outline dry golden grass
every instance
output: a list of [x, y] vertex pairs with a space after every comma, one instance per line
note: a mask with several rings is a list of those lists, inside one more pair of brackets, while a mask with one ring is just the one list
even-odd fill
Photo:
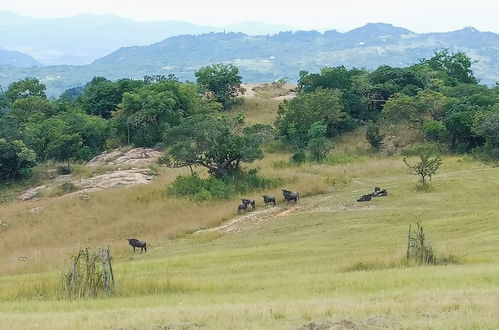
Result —
[[230, 115], [235, 116], [241, 114], [245, 116], [247, 124], [273, 124], [276, 118], [278, 107], [281, 101], [267, 98], [253, 97], [243, 99], [241, 104], [231, 110]]

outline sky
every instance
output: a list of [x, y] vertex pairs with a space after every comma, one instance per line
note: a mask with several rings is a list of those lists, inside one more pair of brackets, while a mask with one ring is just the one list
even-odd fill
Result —
[[0, 0], [0, 10], [7, 10], [21, 15], [48, 18], [70, 16], [83, 13], [112, 14], [142, 21], [174, 20], [185, 21], [202, 25], [222, 26], [240, 22], [253, 21], [294, 26], [298, 29], [336, 29], [343, 32], [363, 25], [367, 23], [384, 22], [407, 28], [415, 32], [441, 32], [455, 30], [468, 26], [473, 26], [479, 30], [499, 33], [499, 0], [418, 0], [288, 0], [284, 1], [272, 0], [122, 0]]

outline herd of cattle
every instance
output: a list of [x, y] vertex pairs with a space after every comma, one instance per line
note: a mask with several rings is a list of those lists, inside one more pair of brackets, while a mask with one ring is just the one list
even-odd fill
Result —
[[[386, 189], [382, 189], [376, 186], [373, 193], [366, 194], [361, 196], [356, 202], [361, 202], [370, 201], [374, 197], [385, 197], [389, 194]], [[255, 200], [249, 199], [241, 199], [241, 203], [237, 206], [237, 212], [238, 214], [242, 212], [253, 211], [256, 209], [256, 204]], [[285, 203], [289, 203], [292, 202], [297, 203], [300, 198], [299, 193], [287, 190], [282, 190]], [[147, 243], [134, 238], [130, 238], [132, 239], [127, 239], [129, 243], [132, 246], [134, 253], [136, 248], [140, 248], [142, 252], [147, 252]], [[265, 206], [271, 205], [276, 207], [276, 199], [274, 196], [264, 195], [262, 196]]]
[[[245, 212], [250, 211], [254, 211], [256, 208], [256, 204], [255, 200], [247, 199], [241, 199], [241, 203], [237, 206], [237, 213]], [[300, 197], [299, 193], [287, 190], [282, 190], [285, 203], [298, 202]], [[274, 196], [264, 195], [262, 196], [265, 206], [271, 205], [276, 206], [276, 199]]]

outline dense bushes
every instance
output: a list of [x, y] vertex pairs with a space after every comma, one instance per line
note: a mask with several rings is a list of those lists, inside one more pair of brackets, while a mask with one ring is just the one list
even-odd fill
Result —
[[270, 179], [259, 176], [253, 170], [248, 173], [239, 172], [233, 175], [228, 175], [220, 178], [214, 177], [201, 178], [197, 175], [187, 176], [179, 176], [167, 189], [168, 194], [178, 197], [183, 197], [198, 201], [230, 199], [238, 195], [245, 194], [252, 191], [274, 187], [281, 182], [277, 179]]
[[36, 155], [33, 150], [29, 149], [22, 141], [15, 140], [10, 142], [5, 139], [0, 139], [0, 182], [13, 179], [24, 178], [31, 174], [31, 169], [36, 163]]

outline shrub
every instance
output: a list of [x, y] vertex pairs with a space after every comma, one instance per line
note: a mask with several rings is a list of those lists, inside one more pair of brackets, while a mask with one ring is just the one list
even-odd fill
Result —
[[292, 155], [290, 159], [290, 162], [294, 164], [300, 164], [306, 161], [306, 155], [304, 151], [303, 150], [299, 150]]
[[385, 135], [381, 133], [379, 125], [371, 122], [367, 125], [366, 138], [367, 140], [374, 149], [379, 150], [380, 147]]
[[219, 178], [215, 177], [201, 178], [197, 175], [185, 176], [179, 176], [167, 189], [168, 194], [176, 197], [187, 198], [198, 201], [218, 200], [229, 199], [237, 195], [244, 194], [254, 190], [270, 188], [280, 183], [280, 179], [270, 179], [259, 176], [254, 170], [248, 173], [240, 172], [233, 175], [227, 175]]
[[420, 176], [420, 181], [424, 186], [426, 182], [426, 178], [429, 178], [431, 182], [432, 175], [436, 173], [443, 161], [438, 157], [432, 157], [432, 146], [428, 145], [423, 145], [416, 149], [416, 155], [420, 158], [420, 162], [414, 165], [410, 165], [404, 156], [403, 162], [408, 166], [410, 173]]
[[30, 149], [21, 141], [16, 140], [14, 141], [8, 141], [5, 139], [0, 139], [0, 182], [3, 181], [28, 177], [31, 173], [32, 167], [36, 165], [36, 155], [34, 151]]
[[101, 292], [103, 292], [105, 288], [103, 280], [102, 272], [100, 268], [100, 259], [98, 254], [86, 248], [80, 250], [71, 257], [71, 264], [69, 268], [64, 271], [62, 280], [65, 294], [66, 297], [72, 299], [76, 298], [93, 297], [97, 296]]

